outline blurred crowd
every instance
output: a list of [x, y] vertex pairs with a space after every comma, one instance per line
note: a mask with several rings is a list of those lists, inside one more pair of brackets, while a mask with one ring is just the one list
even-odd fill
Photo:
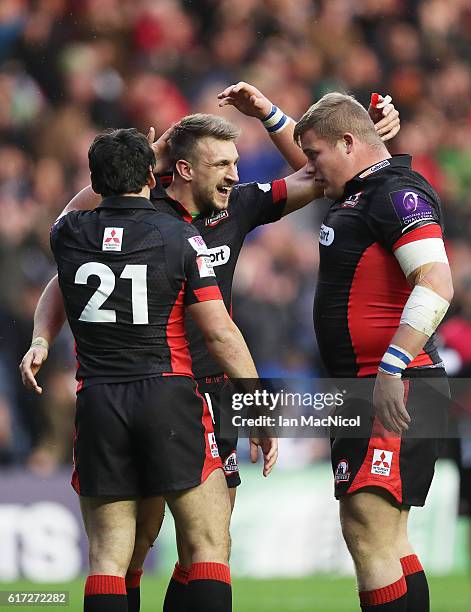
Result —
[[[456, 297], [451, 316], [459, 316], [463, 292], [468, 289], [471, 272], [471, 9], [469, 0], [218, 0], [0, 0], [0, 372], [0, 465], [23, 463], [44, 474], [70, 459], [74, 396], [74, 360], [70, 334], [64, 329], [41, 376], [45, 396], [36, 398], [22, 388], [16, 367], [30, 343], [33, 311], [42, 288], [55, 272], [48, 243], [50, 225], [69, 199], [88, 182], [87, 149], [93, 137], [101, 128], [135, 126], [145, 133], [151, 124], [159, 134], [184, 114], [201, 111], [221, 114], [242, 126], [240, 181], [267, 181], [290, 172], [257, 121], [228, 108], [218, 109], [216, 94], [232, 82], [244, 80], [256, 85], [290, 116], [297, 119], [312, 102], [327, 91], [340, 90], [352, 93], [366, 106], [372, 91], [391, 94], [402, 118], [402, 131], [391, 144], [391, 152], [411, 152], [415, 169], [423, 173], [439, 192], [445, 206], [448, 248], [455, 276]], [[312, 303], [317, 267], [317, 230], [325, 203], [315, 203], [292, 218], [252, 233], [239, 260], [234, 292], [234, 312], [263, 376], [315, 376], [321, 371], [312, 326]]]

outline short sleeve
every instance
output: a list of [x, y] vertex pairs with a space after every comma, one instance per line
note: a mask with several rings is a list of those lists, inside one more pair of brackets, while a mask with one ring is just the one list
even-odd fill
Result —
[[240, 226], [246, 234], [256, 227], [261, 225], [274, 222], [280, 219], [282, 215], [286, 204], [287, 192], [286, 182], [283, 178], [269, 183], [250, 183], [238, 185], [233, 188], [232, 200], [233, 210], [232, 214], [236, 215]]
[[442, 237], [440, 205], [437, 197], [433, 197], [415, 186], [399, 185], [386, 185], [386, 187], [372, 194], [368, 211], [368, 219], [371, 229], [380, 243], [390, 251], [394, 251], [400, 243], [409, 242], [413, 235], [415, 240], [424, 237]]
[[59, 217], [52, 226], [50, 232], [50, 244], [52, 253], [56, 256], [59, 247], [61, 231], [68, 220], [69, 214], [70, 216], [72, 211], [65, 215]]
[[203, 239], [192, 226], [188, 226], [192, 231], [187, 233], [184, 243], [184, 262], [186, 282], [185, 295], [185, 305], [190, 305], [195, 303], [213, 300], [222, 300], [222, 296], [219, 289], [209, 253], [206, 245]]

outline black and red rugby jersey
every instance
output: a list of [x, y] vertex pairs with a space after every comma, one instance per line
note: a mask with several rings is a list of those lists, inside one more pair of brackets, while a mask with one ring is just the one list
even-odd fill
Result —
[[[199, 216], [193, 222], [206, 243], [226, 308], [231, 314], [231, 305], [232, 285], [235, 268], [240, 251], [247, 234], [258, 226], [280, 220], [286, 203], [287, 191], [285, 179], [280, 179], [267, 184], [251, 183], [235, 185], [230, 194], [227, 209], [213, 213], [210, 217]], [[201, 333], [192, 320], [191, 316], [187, 316], [186, 325], [193, 365], [193, 370], [196, 378], [214, 377], [221, 374], [221, 368], [209, 353]], [[167, 195], [162, 186], [158, 185], [150, 196], [157, 209], [176, 215], [182, 216], [191, 223], [191, 215], [178, 203]], [[167, 185], [169, 181], [162, 179], [162, 184]]]
[[[397, 155], [372, 166], [347, 182], [342, 199], [331, 204], [320, 230], [320, 269], [314, 305], [314, 323], [321, 356], [329, 375], [336, 377], [359, 377], [375, 375], [380, 361], [399, 324], [403, 309], [412, 289], [409, 285], [393, 252], [404, 244], [423, 239], [442, 236], [442, 216], [439, 198], [428, 182], [411, 168], [411, 158], [407, 155]], [[421, 352], [408, 367], [420, 367], [438, 365], [441, 361], [436, 348], [435, 335], [432, 335]]]
[[77, 379], [87, 384], [102, 382], [123, 382], [161, 375], [192, 375], [191, 359], [184, 327], [185, 306], [212, 299], [221, 299], [215, 275], [206, 252], [206, 247], [196, 228], [182, 220], [156, 210], [148, 199], [139, 197], [107, 197], [94, 211], [71, 211], [56, 222], [51, 231], [51, 246], [57, 265], [59, 282], [69, 323], [76, 342], [78, 366]]

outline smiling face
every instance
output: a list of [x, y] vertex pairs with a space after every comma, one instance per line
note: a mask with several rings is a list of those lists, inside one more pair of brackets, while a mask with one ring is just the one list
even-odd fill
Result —
[[210, 137], [204, 137], [199, 140], [191, 163], [191, 187], [193, 198], [198, 210], [205, 214], [214, 211], [224, 210], [228, 206], [229, 198], [232, 188], [239, 180], [237, 169], [239, 157], [234, 141], [230, 140], [220, 140]]
[[346, 134], [344, 138], [333, 143], [319, 137], [313, 129], [309, 129], [301, 136], [300, 141], [301, 147], [307, 158], [307, 169], [317, 183], [324, 188], [324, 197], [334, 200], [340, 199], [343, 195], [346, 182], [355, 174], [350, 167], [349, 153], [353, 144], [350, 138], [351, 134]]

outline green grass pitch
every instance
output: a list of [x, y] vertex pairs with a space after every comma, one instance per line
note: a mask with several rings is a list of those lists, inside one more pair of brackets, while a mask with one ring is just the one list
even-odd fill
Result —
[[[262, 580], [248, 579], [236, 579], [233, 584], [234, 602], [234, 612], [337, 612], [357, 612], [358, 607], [354, 581], [348, 578], [340, 578], [316, 576], [311, 578]], [[434, 577], [430, 579], [432, 603], [432, 612], [469, 612], [471, 608], [471, 579], [462, 574], [443, 577]], [[70, 583], [33, 585], [24, 581], [6, 584], [0, 582], [0, 590], [70, 590], [70, 603], [68, 607], [55, 607], [70, 612], [81, 612], [82, 605], [83, 580], [76, 580]], [[146, 576], [142, 581], [142, 597], [141, 612], [160, 612], [166, 585], [166, 579]], [[12, 610], [33, 610], [32, 606], [8, 606]], [[40, 606], [41, 611], [51, 607]], [[0, 605], [0, 609], [8, 609]]]

